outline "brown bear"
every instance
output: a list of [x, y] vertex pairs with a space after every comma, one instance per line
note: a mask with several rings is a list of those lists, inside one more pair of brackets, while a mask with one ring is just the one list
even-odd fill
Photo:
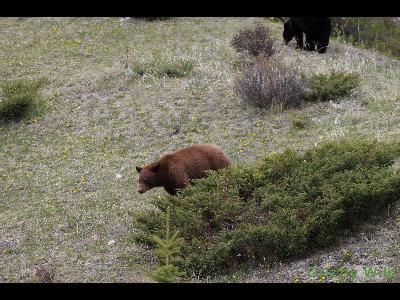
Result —
[[160, 159], [143, 167], [135, 167], [139, 175], [139, 187], [138, 192], [143, 193], [155, 187], [163, 187], [170, 195], [176, 195], [177, 191], [189, 184], [192, 179], [197, 179], [207, 177], [207, 170], [217, 170], [230, 166], [230, 160], [223, 150], [212, 144], [195, 144], [182, 149], [174, 153], [165, 155]]

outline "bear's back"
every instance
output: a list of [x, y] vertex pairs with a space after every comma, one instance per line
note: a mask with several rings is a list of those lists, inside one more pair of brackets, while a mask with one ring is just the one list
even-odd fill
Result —
[[177, 151], [175, 153], [169, 154], [163, 157], [162, 160], [167, 161], [169, 165], [179, 166], [181, 170], [182, 169], [186, 171], [191, 179], [203, 177], [204, 175], [204, 171], [211, 170], [218, 170], [226, 167], [230, 165], [230, 161], [229, 157], [225, 154], [223, 150], [216, 146], [211, 144], [195, 144]]
[[218, 170], [230, 166], [230, 160], [223, 150], [216, 146], [211, 144], [195, 144], [170, 154], [164, 155], [159, 161], [152, 163], [159, 166], [159, 172], [156, 173], [159, 181], [166, 191], [172, 195], [176, 194], [178, 189], [181, 189], [190, 184], [192, 180], [206, 177], [209, 170]]
[[292, 28], [293, 26], [296, 30], [300, 30], [304, 32], [313, 36], [317, 37], [326, 31], [331, 31], [331, 25], [330, 18], [328, 17], [291, 17], [290, 20]]

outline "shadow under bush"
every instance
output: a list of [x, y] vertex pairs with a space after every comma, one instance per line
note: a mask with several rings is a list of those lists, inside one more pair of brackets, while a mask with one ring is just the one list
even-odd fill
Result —
[[276, 108], [283, 109], [289, 107], [295, 107], [301, 104], [304, 91], [304, 83], [299, 74], [292, 68], [277, 60], [271, 60], [257, 59], [253, 65], [243, 71], [243, 72], [237, 79], [235, 85], [236, 94], [244, 101], [260, 108]]
[[38, 80], [31, 80], [19, 79], [17, 80], [10, 80], [0, 83], [1, 94], [0, 99], [0, 123], [9, 122], [13, 120], [19, 120], [23, 118], [28, 118], [42, 114], [45, 105], [44, 102], [38, 91], [44, 86], [45, 80], [44, 79]]
[[138, 230], [135, 240], [152, 245], [150, 237], [153, 233], [160, 235], [164, 232], [164, 222], [167, 206], [171, 205], [171, 230], [179, 229], [184, 241], [182, 248], [183, 261], [181, 267], [201, 276], [225, 271], [245, 263], [286, 259], [307, 254], [310, 250], [333, 244], [342, 234], [344, 229], [351, 229], [382, 211], [389, 203], [400, 200], [400, 173], [392, 167], [393, 161], [400, 156], [400, 143], [382, 143], [375, 141], [356, 141], [341, 140], [310, 149], [303, 154], [288, 150], [280, 154], [272, 154], [261, 160], [243, 165], [233, 165], [229, 168], [218, 172], [211, 172], [209, 178], [196, 180], [195, 184], [184, 189], [175, 197], [166, 194], [159, 198], [153, 198], [152, 203], [158, 208], [135, 214], [135, 226]]

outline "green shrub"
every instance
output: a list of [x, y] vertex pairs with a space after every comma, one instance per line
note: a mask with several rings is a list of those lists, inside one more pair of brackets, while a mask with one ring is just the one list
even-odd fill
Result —
[[45, 80], [37, 80], [33, 81], [22, 79], [17, 80], [11, 80], [0, 83], [1, 92], [0, 101], [0, 122], [8, 122], [12, 120], [19, 120], [23, 118], [29, 118], [38, 115], [43, 111], [44, 105], [44, 101], [39, 93], [40, 88], [44, 85]]
[[136, 213], [135, 226], [140, 229], [135, 239], [143, 243], [154, 245], [150, 237], [154, 234], [159, 235], [163, 234], [164, 227], [163, 222], [168, 206], [171, 205], [171, 230], [180, 230], [180, 234], [184, 241], [181, 247], [183, 261], [181, 267], [201, 275], [224, 271], [248, 262], [256, 263], [265, 260], [285, 259], [306, 254], [311, 250], [329, 245], [336, 241], [346, 228], [351, 229], [382, 211], [390, 203], [400, 199], [400, 172], [394, 170], [391, 166], [396, 158], [400, 156], [400, 143], [387, 144], [375, 141], [354, 141], [343, 140], [336, 142], [331, 142], [308, 150], [302, 154], [289, 150], [279, 154], [272, 154], [261, 160], [242, 165], [235, 165], [218, 172], [211, 172], [208, 178], [197, 180], [190, 186], [180, 191], [177, 196], [166, 195], [152, 200], [157, 209]]
[[302, 114], [298, 115], [296, 115], [291, 118], [291, 120], [293, 128], [301, 130], [302, 129], [304, 129], [308, 127], [312, 124], [312, 121], [309, 116]]
[[335, 100], [340, 97], [348, 95], [350, 91], [359, 85], [360, 81], [359, 75], [355, 73], [339, 72], [332, 71], [329, 75], [323, 74], [318, 74], [312, 76], [309, 82], [311, 93], [306, 96], [305, 99], [306, 101], [317, 102], [321, 102], [326, 101]]
[[159, 54], [154, 54], [156, 55], [152, 55], [150, 59], [145, 61], [134, 61], [132, 65], [132, 70], [136, 75], [142, 76], [146, 74], [150, 74], [157, 77], [184, 77], [190, 74], [194, 70], [195, 64], [194, 60], [187, 59], [182, 59], [178, 58], [174, 59], [166, 58]]

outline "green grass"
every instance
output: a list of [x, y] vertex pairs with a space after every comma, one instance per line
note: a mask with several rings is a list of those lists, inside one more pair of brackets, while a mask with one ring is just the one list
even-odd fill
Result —
[[194, 66], [191, 61], [187, 61], [181, 60], [182, 61], [170, 62], [161, 62], [161, 65], [158, 60], [157, 63], [151, 61], [150, 65], [134, 65], [133, 69], [135, 73], [141, 76], [148, 74], [153, 74], [158, 77], [162, 76], [171, 77], [182, 77], [191, 73]]
[[[270, 27], [272, 35], [281, 40], [281, 25], [264, 18], [175, 18], [153, 22], [135, 19], [123, 23], [117, 18], [1, 18], [0, 50], [0, 81], [19, 79], [33, 80], [44, 77], [49, 80], [41, 91], [48, 105], [43, 117], [0, 126], [0, 282], [36, 281], [35, 268], [38, 263], [51, 264], [54, 271], [54, 281], [73, 282], [142, 282], [148, 280], [134, 264], [139, 262], [149, 269], [154, 263], [152, 252], [132, 241], [134, 230], [132, 213], [152, 208], [151, 198], [165, 193], [160, 189], [144, 194], [137, 194], [135, 166], [152, 161], [161, 155], [193, 143], [214, 143], [225, 150], [235, 164], [259, 159], [271, 152], [280, 152], [287, 148], [303, 150], [320, 143], [343, 137], [376, 138], [387, 141], [397, 139], [400, 133], [398, 118], [400, 111], [400, 79], [398, 75], [398, 61], [383, 57], [371, 51], [354, 48], [332, 40], [326, 55], [296, 51], [293, 44], [279, 48], [275, 56], [310, 77], [314, 74], [328, 74], [331, 70], [360, 73], [361, 84], [350, 96], [333, 103], [309, 103], [300, 111], [312, 119], [314, 125], [304, 130], [293, 130], [291, 120], [292, 110], [273, 114], [244, 104], [235, 95], [233, 88], [234, 79], [240, 71], [233, 65], [240, 57], [229, 44], [234, 33], [259, 21]], [[195, 63], [193, 71], [182, 77], [158, 76], [150, 73], [143, 76], [135, 76], [132, 69], [135, 62], [146, 62], [156, 48], [167, 61], [189, 60]]]
[[[167, 57], [163, 56], [161, 52], [160, 51], [152, 53], [146, 53], [146, 60], [141, 60], [137, 58], [132, 61], [132, 70], [134, 74], [139, 76], [152, 75], [156, 77], [172, 77], [172, 78], [189, 76], [195, 68], [195, 61], [190, 59], [179, 58], [171, 56], [172, 57]], [[129, 61], [127, 61], [127, 66], [129, 69]]]

